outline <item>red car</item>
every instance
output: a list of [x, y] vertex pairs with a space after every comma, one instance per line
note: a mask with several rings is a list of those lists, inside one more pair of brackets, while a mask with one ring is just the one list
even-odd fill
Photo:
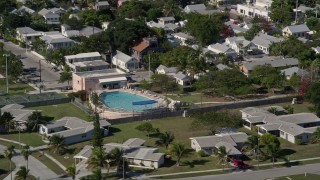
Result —
[[247, 169], [249, 166], [242, 161], [243, 160], [233, 159], [233, 164], [240, 169]]

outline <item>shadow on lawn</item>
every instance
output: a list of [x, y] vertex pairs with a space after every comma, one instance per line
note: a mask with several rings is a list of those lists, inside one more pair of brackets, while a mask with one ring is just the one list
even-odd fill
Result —
[[109, 126], [109, 132], [108, 136], [112, 136], [116, 133], [117, 133], [122, 131], [118, 128], [116, 128], [111, 126], [110, 128]]
[[294, 154], [295, 152], [296, 154], [296, 151], [291, 149], [281, 149], [279, 153], [279, 157], [283, 157]]
[[8, 171], [1, 169], [0, 170], [0, 175], [8, 173]]
[[196, 165], [205, 165], [208, 161], [209, 163], [209, 160], [199, 159], [195, 160], [189, 161], [188, 160], [183, 162], [182, 164], [186, 166], [190, 166], [188, 167], [192, 168]]

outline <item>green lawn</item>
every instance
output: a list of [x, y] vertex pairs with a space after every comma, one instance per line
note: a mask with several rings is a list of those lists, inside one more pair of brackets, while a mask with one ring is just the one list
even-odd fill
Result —
[[[5, 158], [2, 156], [1, 155], [0, 162], [0, 179], [3, 179], [10, 174], [10, 161], [6, 158]], [[13, 162], [12, 164], [12, 169], [16, 168], [15, 167], [15, 165]]]
[[45, 165], [51, 170], [56, 173], [56, 174], [61, 175], [65, 174], [65, 171], [62, 169], [50, 159], [47, 157], [38, 152], [34, 152], [33, 154], [32, 152], [32, 156], [39, 160], [40, 161]]
[[[27, 92], [35, 90], [35, 89], [27, 84], [23, 84], [19, 83], [17, 84], [9, 84], [9, 95], [18, 94], [24, 94], [27, 90]], [[6, 92], [6, 86], [5, 81], [0, 81], [0, 92]]]
[[63, 117], [68, 116], [72, 116], [80, 118], [84, 120], [89, 120], [89, 116], [79, 108], [75, 106], [71, 103], [64, 103], [66, 104], [61, 104], [45, 106], [41, 106], [29, 108], [30, 109], [37, 110], [41, 110], [43, 115], [46, 116], [53, 118], [55, 120], [57, 120]]
[[[21, 143], [27, 144], [27, 145], [35, 147], [40, 146], [45, 144], [42, 140], [41, 136], [36, 132], [31, 132], [33, 133], [21, 133], [20, 136]], [[19, 142], [19, 133], [14, 133], [16, 134], [1, 134], [0, 137], [3, 138], [16, 141]], [[15, 146], [17, 147], [20, 146], [16, 144]]]
[[278, 180], [289, 180], [287, 179], [296, 180], [318, 180], [320, 179], [320, 175], [314, 174], [307, 174], [305, 177], [305, 174], [301, 174], [297, 175], [294, 175], [281, 177], [275, 178], [273, 179]]

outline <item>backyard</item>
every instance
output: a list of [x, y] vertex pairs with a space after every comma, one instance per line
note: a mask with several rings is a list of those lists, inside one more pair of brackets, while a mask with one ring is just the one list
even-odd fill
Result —
[[66, 103], [62, 104], [52, 105], [45, 106], [41, 106], [29, 108], [27, 109], [30, 109], [42, 111], [42, 115], [45, 116], [50, 117], [54, 120], [57, 120], [61, 118], [66, 116], [70, 116], [77, 117], [84, 120], [89, 120], [89, 115], [82, 110], [71, 103]]

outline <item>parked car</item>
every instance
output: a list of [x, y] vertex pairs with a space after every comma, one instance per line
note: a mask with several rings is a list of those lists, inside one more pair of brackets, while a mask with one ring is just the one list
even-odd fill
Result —
[[233, 159], [233, 164], [240, 169], [247, 169], [250, 167], [242, 161], [243, 160], [237, 159]]

